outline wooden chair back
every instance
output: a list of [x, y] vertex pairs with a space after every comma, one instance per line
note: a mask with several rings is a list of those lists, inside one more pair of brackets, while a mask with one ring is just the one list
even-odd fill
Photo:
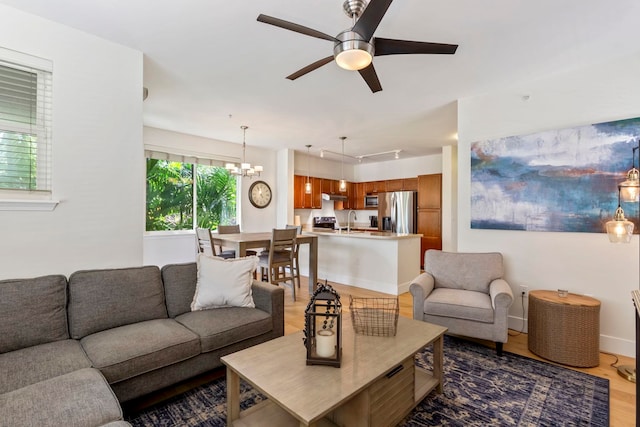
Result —
[[240, 233], [240, 226], [238, 225], [218, 225], [218, 234], [231, 234]]
[[214, 243], [213, 245], [213, 240], [210, 229], [201, 228], [197, 228], [196, 231], [199, 252], [209, 256], [216, 256], [216, 251]]

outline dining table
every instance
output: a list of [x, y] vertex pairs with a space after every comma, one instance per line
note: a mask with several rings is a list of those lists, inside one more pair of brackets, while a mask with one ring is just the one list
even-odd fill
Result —
[[[216, 240], [220, 241], [224, 247], [229, 247], [234, 249], [236, 253], [236, 257], [245, 257], [247, 249], [264, 248], [269, 248], [271, 244], [272, 232], [240, 232], [242, 233], [221, 234], [216, 235]], [[295, 241], [299, 244], [309, 244], [309, 295], [313, 294], [317, 288], [318, 250], [318, 236], [303, 234], [298, 234]]]

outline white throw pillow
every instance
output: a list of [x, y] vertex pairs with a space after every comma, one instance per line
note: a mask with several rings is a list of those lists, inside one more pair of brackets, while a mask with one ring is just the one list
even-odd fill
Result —
[[258, 265], [258, 260], [256, 256], [241, 258], [226, 259], [199, 254], [197, 261], [197, 281], [195, 294], [191, 306], [192, 311], [229, 306], [246, 307], [255, 307], [251, 290], [253, 279], [252, 275]]

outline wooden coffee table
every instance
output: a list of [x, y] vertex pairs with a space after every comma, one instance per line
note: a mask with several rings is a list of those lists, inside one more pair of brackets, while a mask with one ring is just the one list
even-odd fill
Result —
[[[307, 366], [302, 331], [275, 339], [220, 358], [227, 367], [227, 426], [383, 426], [394, 425], [410, 412], [433, 388], [442, 393], [443, 336], [447, 328], [402, 317], [398, 319], [397, 335], [393, 337], [380, 337], [355, 334], [347, 313], [343, 322], [343, 354], [340, 368], [325, 366]], [[240, 377], [266, 396], [267, 400], [241, 412], [239, 395]], [[415, 366], [414, 355], [429, 344], [433, 344], [434, 365], [431, 373]]]

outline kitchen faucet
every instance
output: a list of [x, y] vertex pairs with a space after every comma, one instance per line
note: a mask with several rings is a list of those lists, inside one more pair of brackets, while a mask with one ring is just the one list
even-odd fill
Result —
[[348, 213], [347, 222], [347, 233], [350, 233], [350, 217], [351, 213], [354, 213], [354, 223], [356, 219], [357, 221], [357, 215], [355, 211], [354, 210], [350, 210]]

